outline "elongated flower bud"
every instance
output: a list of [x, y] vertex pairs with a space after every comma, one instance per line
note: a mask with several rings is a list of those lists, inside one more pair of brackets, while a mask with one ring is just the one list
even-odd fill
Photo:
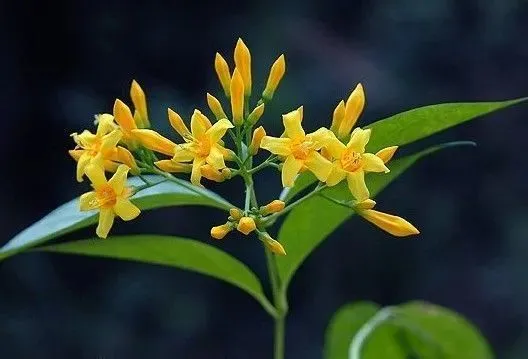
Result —
[[215, 57], [215, 61], [214, 66], [220, 83], [227, 98], [230, 96], [230, 87], [231, 79], [229, 67], [226, 61], [221, 54], [217, 52]]
[[256, 224], [253, 218], [249, 217], [242, 217], [239, 221], [238, 223], [237, 230], [242, 233], [246, 235], [247, 235], [256, 229]]
[[390, 146], [392, 147], [387, 147], [377, 152], [376, 155], [377, 156], [381, 159], [382, 159], [384, 163], [386, 163], [390, 161], [398, 148], [398, 146]]
[[212, 95], [208, 93], [207, 94], [207, 102], [210, 109], [216, 118], [218, 120], [226, 118], [227, 120], [227, 117], [223, 109], [221, 104], [217, 98]]
[[367, 220], [383, 230], [395, 236], [402, 237], [419, 234], [419, 230], [410, 223], [404, 219], [400, 217], [377, 211], [372, 209], [362, 210], [358, 211], [358, 214]]
[[211, 229], [210, 233], [212, 238], [220, 240], [224, 238], [227, 234], [233, 230], [233, 228], [232, 224], [228, 222], [228, 223], [221, 225], [213, 227]]
[[241, 74], [243, 80], [244, 86], [244, 92], [245, 96], [250, 96], [252, 87], [251, 68], [251, 56], [250, 52], [248, 48], [245, 44], [242, 39], [239, 38], [236, 45], [234, 52], [234, 59], [236, 68], [238, 68]]
[[264, 233], [260, 235], [261, 239], [268, 249], [273, 253], [279, 255], [286, 255], [286, 252], [284, 248], [279, 242], [274, 239], [267, 233]]
[[285, 73], [286, 69], [286, 65], [283, 53], [273, 64], [270, 71], [266, 86], [261, 96], [267, 101], [271, 100], [281, 80]]
[[279, 200], [273, 200], [273, 201], [264, 206], [261, 207], [259, 212], [263, 215], [268, 215], [274, 213], [280, 212], [281, 211], [285, 208], [285, 204], [283, 201]]
[[342, 121], [338, 130], [338, 137], [341, 139], [346, 138], [349, 136], [352, 129], [363, 110], [365, 103], [365, 97], [363, 88], [361, 84], [358, 84], [347, 100], [345, 106], [345, 113]]
[[177, 131], [180, 136], [185, 139], [191, 137], [191, 133], [190, 131], [179, 114], [172, 110], [173, 109], [168, 108], [168, 114], [169, 122], [176, 132]]
[[252, 139], [249, 148], [249, 152], [251, 155], [255, 155], [258, 151], [260, 147], [260, 145], [264, 136], [266, 136], [266, 132], [262, 125], [260, 126], [254, 130]]
[[137, 128], [149, 128], [150, 126], [147, 109], [147, 103], [145, 94], [143, 90], [136, 80], [133, 80], [130, 89], [130, 95], [135, 108], [134, 118], [136, 122]]
[[260, 118], [263, 114], [264, 113], [265, 105], [263, 102], [262, 104], [258, 105], [249, 115], [247, 120], [249, 125], [251, 126], [255, 125]]
[[145, 147], [149, 149], [166, 155], [173, 156], [175, 152], [176, 144], [170, 140], [164, 137], [158, 133], [152, 130], [146, 129], [138, 129], [134, 130], [131, 130], [137, 140]]
[[230, 216], [236, 221], [239, 221], [244, 215], [243, 211], [237, 208], [231, 208], [229, 211]]
[[341, 124], [345, 114], [345, 103], [342, 99], [336, 107], [333, 113], [333, 117], [332, 122], [330, 129], [334, 134], [338, 135], [338, 130]]
[[231, 94], [231, 105], [232, 109], [233, 121], [236, 126], [241, 126], [243, 123], [244, 101], [244, 84], [242, 76], [237, 67], [234, 71], [232, 79], [230, 88]]

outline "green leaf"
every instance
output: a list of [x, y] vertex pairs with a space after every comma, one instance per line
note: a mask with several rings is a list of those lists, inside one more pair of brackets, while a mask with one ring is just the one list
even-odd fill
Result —
[[528, 100], [528, 98], [520, 98], [513, 100], [498, 102], [451, 103], [432, 105], [422, 107], [403, 112], [373, 123], [364, 128], [372, 128], [372, 135], [367, 147], [370, 152], [374, 152], [385, 147], [397, 145], [400, 146], [414, 142], [454, 126], [490, 113]]
[[347, 358], [349, 348], [351, 340], [364, 324], [376, 314], [380, 309], [379, 305], [371, 302], [358, 302], [346, 305], [339, 309], [333, 316], [326, 331], [325, 336], [324, 359], [330, 359]]
[[[97, 222], [98, 216], [97, 211], [81, 212], [79, 208], [78, 198], [62, 205], [35, 223], [18, 234], [0, 249], [0, 260], [23, 250], [37, 245], [78, 229], [86, 227]], [[162, 176], [144, 176], [150, 183], [159, 183], [154, 186], [143, 190], [137, 193], [131, 200], [141, 209], [145, 210], [170, 206], [197, 205], [208, 206], [226, 210], [234, 206], [213, 192], [192, 185], [188, 182], [179, 179], [174, 182], [165, 181]], [[137, 177], [131, 177], [128, 185], [135, 186], [140, 186], [144, 183]]]
[[[284, 291], [286, 290], [295, 272], [311, 252], [330, 234], [341, 224], [353, 215], [353, 210], [339, 206], [319, 196], [314, 196], [292, 210], [283, 223], [279, 231], [278, 239], [285, 248], [287, 255], [276, 258], [279, 274]], [[442, 145], [435, 146], [415, 154], [392, 161], [388, 164], [391, 171], [387, 174], [369, 174], [366, 179], [372, 198], [373, 198], [395, 179], [418, 160], [423, 157], [444, 148], [460, 145], [474, 144], [471, 142], [454, 142]], [[349, 190], [344, 182], [336, 186], [325, 190], [325, 194], [335, 198], [350, 198]]]
[[37, 248], [35, 250], [70, 254], [74, 254], [134, 261], [178, 268], [196, 272], [222, 280], [240, 288], [251, 295], [267, 309], [271, 308], [269, 303], [265, 296], [260, 282], [257, 277], [245, 264], [223, 251], [212, 246], [195, 240], [168, 236], [146, 235], [135, 235], [133, 236], [115, 236], [106, 240], [92, 239], [61, 243]]
[[327, 330], [325, 346], [325, 359], [376, 359], [380, 358], [401, 359], [415, 358], [430, 359], [489, 359], [494, 357], [491, 349], [476, 327], [460, 315], [446, 308], [423, 302], [411, 302], [399, 306], [387, 307], [374, 314], [375, 306], [362, 303], [346, 306], [337, 312], [333, 318]]

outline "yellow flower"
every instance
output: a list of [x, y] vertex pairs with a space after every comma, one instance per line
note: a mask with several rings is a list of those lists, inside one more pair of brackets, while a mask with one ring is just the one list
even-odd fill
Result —
[[[250, 96], [252, 87], [251, 68], [251, 56], [250, 52], [248, 48], [245, 44], [242, 39], [239, 38], [235, 47], [234, 54], [235, 67], [239, 70], [243, 80], [244, 88], [244, 93], [246, 97]], [[231, 91], [232, 94], [232, 88]]]
[[[218, 180], [220, 179], [218, 171], [222, 171], [226, 167], [225, 160], [231, 159], [234, 153], [223, 146], [221, 140], [229, 128], [234, 126], [226, 119], [221, 119], [213, 125], [206, 116], [202, 114], [199, 110], [195, 110], [191, 118], [191, 132], [187, 127], [179, 115], [173, 111], [169, 109], [169, 120], [174, 129], [183, 137], [185, 143], [176, 145], [171, 141], [156, 133], [153, 134], [151, 130], [134, 130], [133, 132], [137, 138], [141, 138], [143, 144], [148, 148], [173, 156], [171, 160], [163, 160], [155, 163], [160, 169], [165, 170], [174, 169], [178, 172], [186, 171], [188, 167], [184, 166], [183, 162], [188, 162], [192, 161], [191, 174], [191, 182], [196, 185], [200, 185], [200, 179], [203, 176], [209, 179]], [[223, 177], [225, 179], [224, 173], [220, 173]]]
[[247, 235], [256, 229], [256, 224], [253, 218], [249, 217], [243, 217], [238, 221], [237, 230], [240, 232], [246, 235]]
[[419, 230], [406, 220], [400, 217], [371, 209], [376, 205], [374, 201], [368, 199], [355, 205], [355, 209], [358, 214], [368, 221], [385, 231], [395, 236], [401, 237], [419, 234]]
[[285, 73], [286, 67], [285, 59], [283, 53], [274, 63], [271, 68], [269, 76], [267, 82], [266, 86], [261, 96], [267, 101], [271, 100], [281, 80]]
[[284, 187], [289, 187], [293, 186], [297, 174], [305, 167], [314, 173], [317, 178], [321, 181], [326, 181], [332, 169], [332, 163], [317, 152], [324, 146], [330, 137], [329, 130], [322, 128], [310, 134], [306, 134], [301, 125], [302, 117], [302, 110], [298, 109], [282, 116], [285, 129], [285, 137], [278, 138], [267, 136], [263, 137], [260, 147], [285, 158], [282, 170], [282, 182]]
[[347, 138], [362, 112], [365, 105], [365, 97], [363, 88], [361, 84], [358, 84], [344, 104], [340, 101], [334, 112], [334, 116], [331, 129], [336, 134], [338, 138], [343, 140]]
[[80, 183], [83, 179], [86, 167], [100, 157], [102, 165], [104, 169], [111, 172], [115, 172], [119, 163], [124, 163], [133, 169], [133, 172], [137, 172], [138, 168], [135, 162], [133, 155], [125, 148], [117, 145], [121, 138], [122, 134], [113, 121], [113, 116], [109, 114], [103, 114], [96, 117], [96, 121], [98, 125], [96, 133], [94, 134], [87, 130], [84, 131], [80, 134], [74, 133], [72, 136], [76, 144], [76, 149], [68, 151], [72, 158], [77, 161], [76, 178]]
[[254, 130], [251, 142], [249, 148], [249, 152], [251, 155], [255, 155], [260, 147], [262, 139], [266, 136], [266, 132], [262, 125], [260, 126]]
[[230, 89], [231, 79], [229, 67], [226, 61], [222, 56], [222, 55], [217, 52], [215, 58], [214, 66], [219, 80], [226, 96], [226, 97], [230, 97]]
[[136, 218], [140, 213], [139, 208], [132, 204], [128, 198], [133, 194], [132, 188], [126, 187], [126, 181], [129, 168], [121, 164], [108, 182], [100, 165], [91, 164], [86, 169], [86, 173], [92, 183], [94, 191], [83, 194], [80, 198], [80, 211], [87, 211], [97, 209], [99, 210], [99, 223], [96, 230], [97, 235], [101, 238], [106, 238], [114, 222], [115, 215], [126, 221]]
[[147, 109], [147, 103], [145, 94], [143, 90], [137, 81], [133, 80], [131, 84], [130, 91], [130, 95], [135, 108], [134, 115], [134, 119], [138, 128], [146, 128], [150, 127]]
[[326, 149], [335, 160], [333, 171], [327, 179], [327, 185], [334, 186], [346, 178], [348, 182], [348, 186], [352, 194], [359, 202], [369, 198], [369, 192], [365, 182], [364, 176], [365, 172], [390, 172], [381, 159], [372, 153], [365, 153], [365, 147], [370, 138], [371, 129], [364, 130], [360, 128], [356, 128], [352, 133], [350, 140], [346, 146], [334, 136], [331, 136], [331, 140], [327, 143]]

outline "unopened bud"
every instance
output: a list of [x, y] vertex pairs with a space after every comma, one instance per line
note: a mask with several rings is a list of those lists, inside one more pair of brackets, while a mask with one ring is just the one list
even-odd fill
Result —
[[347, 100], [345, 106], [345, 113], [338, 130], [338, 138], [343, 139], [349, 136], [351, 131], [358, 119], [363, 110], [365, 103], [365, 96], [363, 88], [361, 84], [358, 84]]
[[345, 103], [343, 100], [338, 103], [333, 113], [333, 117], [332, 122], [330, 129], [335, 134], [337, 135], [338, 131], [345, 114]]
[[207, 102], [210, 109], [212, 113], [213, 113], [217, 120], [223, 119], [227, 117], [223, 109], [221, 104], [217, 98], [212, 95], [208, 93], [207, 94]]
[[232, 171], [228, 168], [226, 167], [221, 170], [221, 174], [224, 180], [226, 180], [231, 179], [232, 175]]
[[264, 103], [263, 103], [259, 105], [249, 114], [248, 119], [248, 124], [252, 126], [257, 123], [261, 116], [263, 115], [265, 107]]
[[137, 81], [133, 80], [131, 84], [130, 91], [130, 95], [135, 108], [134, 117], [136, 124], [138, 128], [149, 128], [150, 126], [147, 109], [147, 103], [145, 94], [143, 90]]
[[234, 219], [232, 220], [239, 221], [244, 215], [244, 214], [240, 209], [236, 208], [231, 208], [229, 211], [230, 216]]
[[249, 217], [242, 217], [239, 221], [238, 223], [237, 230], [242, 233], [246, 235], [247, 235], [256, 229], [256, 224], [253, 218]]
[[280, 212], [281, 211], [285, 208], [285, 204], [283, 201], [279, 200], [273, 200], [273, 201], [264, 206], [263, 205], [260, 209], [260, 213], [263, 215], [268, 215], [274, 213]]
[[243, 122], [244, 102], [244, 81], [240, 72], [238, 68], [235, 68], [231, 82], [230, 88], [232, 113], [233, 117], [233, 121], [236, 126], [241, 126]]
[[286, 255], [286, 252], [283, 246], [277, 241], [271, 237], [268, 233], [264, 233], [261, 237], [262, 240], [268, 249], [275, 254], [280, 255]]
[[214, 65], [218, 78], [226, 96], [226, 97], [230, 97], [230, 87], [231, 79], [229, 67], [225, 59], [218, 53], [216, 53]]
[[370, 199], [365, 199], [365, 200], [358, 202], [354, 205], [354, 208], [360, 210], [366, 210], [374, 208], [374, 207], [376, 204], [376, 202], [374, 200]]
[[274, 63], [271, 68], [269, 76], [267, 82], [266, 86], [261, 96], [267, 101], [271, 100], [281, 80], [285, 73], [286, 65], [284, 55], [280, 55], [278, 59]]
[[252, 139], [249, 148], [249, 152], [251, 155], [255, 155], [260, 147], [263, 137], [266, 136], [266, 132], [262, 125], [254, 130]]
[[367, 220], [383, 230], [395, 236], [402, 237], [419, 234], [419, 230], [410, 223], [404, 219], [400, 217], [370, 209], [366, 210], [362, 210], [357, 213]]
[[391, 160], [395, 153], [398, 148], [398, 146], [390, 146], [392, 147], [387, 147], [377, 152], [376, 155], [378, 157], [385, 163], [389, 162]]
[[234, 59], [236, 68], [238, 68], [242, 77], [244, 86], [244, 92], [245, 96], [250, 96], [252, 87], [251, 66], [251, 55], [249, 50], [243, 40], [239, 38], [235, 47], [234, 54]]
[[224, 238], [227, 234], [233, 230], [233, 226], [229, 223], [228, 223], [218, 226], [212, 227], [210, 233], [211, 237], [219, 240]]
[[202, 176], [210, 180], [217, 182], [223, 182], [225, 179], [220, 171], [219, 171], [212, 166], [208, 164], [204, 164], [206, 165], [202, 165], [200, 169], [201, 171]]

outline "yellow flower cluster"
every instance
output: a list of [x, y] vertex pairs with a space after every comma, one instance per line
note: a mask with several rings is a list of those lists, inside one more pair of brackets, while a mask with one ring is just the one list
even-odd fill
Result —
[[[243, 209], [232, 208], [227, 223], [211, 228], [211, 237], [221, 239], [235, 229], [246, 235], [255, 232], [260, 240], [275, 254], [285, 254], [285, 249], [265, 231], [278, 217], [292, 208], [279, 199], [259, 208], [255, 195], [253, 174], [266, 167], [280, 168], [283, 187], [293, 187], [299, 172], [311, 171], [319, 181], [318, 190], [334, 186], [345, 180], [354, 199], [349, 206], [367, 220], [395, 236], [405, 236], [418, 233], [417, 229], [402, 218], [375, 211], [365, 180], [365, 172], [390, 172], [386, 164], [396, 152], [396, 146], [386, 148], [375, 154], [366, 152], [366, 146], [370, 138], [371, 129], [353, 128], [365, 106], [364, 92], [361, 83], [354, 89], [346, 101], [340, 101], [334, 111], [330, 129], [322, 128], [307, 134], [302, 126], [303, 106], [282, 116], [284, 132], [280, 137], [270, 137], [262, 126], [255, 128], [267, 105], [273, 98], [286, 69], [285, 57], [281, 54], [272, 66], [264, 89], [253, 107], [251, 103], [253, 87], [250, 50], [240, 38], [234, 49], [234, 66], [233, 71], [221, 53], [215, 53], [214, 68], [230, 111], [225, 111], [222, 102], [209, 92], [206, 96], [206, 102], [213, 117], [209, 117], [196, 108], [190, 116], [190, 129], [178, 113], [168, 108], [168, 122], [182, 139], [176, 142], [151, 129], [145, 94], [137, 82], [132, 82], [130, 93], [134, 108], [134, 112], [121, 100], [115, 100], [113, 114], [96, 115], [97, 130], [95, 134], [88, 131], [72, 135], [77, 147], [69, 152], [77, 162], [77, 180], [81, 182], [85, 174], [91, 180], [94, 191], [81, 196], [81, 210], [99, 209], [98, 236], [106, 238], [116, 215], [126, 221], [135, 218], [140, 212], [128, 199], [135, 191], [125, 186], [128, 172], [137, 175], [147, 173], [163, 174], [168, 179], [174, 178], [168, 173], [189, 173], [192, 185], [202, 186], [202, 177], [218, 183], [240, 175], [246, 186], [246, 199]], [[254, 167], [253, 161], [260, 148], [272, 154], [263, 162]], [[115, 173], [109, 181], [105, 179], [104, 170]]]

